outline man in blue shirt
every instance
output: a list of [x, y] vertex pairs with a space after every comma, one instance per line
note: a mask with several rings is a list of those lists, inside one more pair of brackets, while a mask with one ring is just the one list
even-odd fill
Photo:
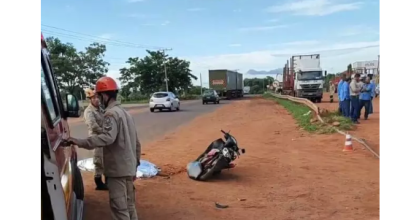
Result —
[[373, 86], [370, 82], [370, 78], [368, 76], [365, 80], [365, 82], [362, 87], [359, 99], [360, 99], [360, 106], [359, 115], [361, 115], [361, 110], [364, 106], [364, 119], [367, 120], [369, 115], [371, 100], [371, 94]]
[[341, 80], [342, 82], [341, 89], [339, 93], [338, 91], [340, 99], [339, 100], [341, 104], [342, 115], [345, 117], [349, 117], [350, 119], [350, 89], [349, 84], [351, 79], [349, 78], [344, 79], [346, 80]]
[[342, 107], [341, 96], [340, 98], [341, 94], [341, 89], [343, 84], [346, 79], [346, 75], [344, 74], [342, 74], [342, 77], [338, 84], [337, 91], [339, 103], [339, 112], [342, 113], [342, 109], [341, 105]]
[[370, 79], [370, 81], [371, 87], [372, 85], [371, 95], [371, 99], [369, 111], [369, 114], [372, 114], [373, 112], [373, 99], [375, 96], [375, 89], [376, 87], [374, 81], [372, 79], [372, 75]]

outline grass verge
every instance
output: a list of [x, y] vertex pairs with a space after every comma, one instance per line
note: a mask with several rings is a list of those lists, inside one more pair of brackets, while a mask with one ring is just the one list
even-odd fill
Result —
[[345, 131], [353, 129], [353, 125], [350, 119], [346, 118], [342, 116], [337, 112], [330, 112], [322, 116], [321, 116], [325, 123], [325, 124], [320, 122], [314, 117], [313, 112], [309, 107], [302, 104], [296, 103], [289, 100], [277, 98], [269, 94], [265, 94], [264, 97], [268, 99], [272, 99], [281, 105], [291, 113], [294, 118], [297, 122], [300, 127], [309, 132], [314, 133], [318, 133], [323, 134], [332, 133], [336, 132], [332, 124], [336, 122], [336, 128], [341, 129], [339, 130]]

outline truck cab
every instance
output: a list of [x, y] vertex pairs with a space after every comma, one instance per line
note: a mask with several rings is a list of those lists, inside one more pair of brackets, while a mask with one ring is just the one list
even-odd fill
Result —
[[70, 134], [69, 127], [67, 121], [67, 117], [80, 117], [80, 112], [78, 100], [74, 95], [68, 94], [62, 96], [51, 64], [48, 50], [42, 34], [41, 39], [41, 217], [42, 220], [81, 220], [83, 211], [83, 201], [84, 193], [82, 176], [77, 165], [77, 152], [74, 146], [68, 146], [64, 140], [68, 139]]
[[294, 56], [292, 59], [294, 72], [294, 84], [295, 96], [297, 97], [310, 99], [312, 101], [321, 102], [323, 95], [323, 91], [324, 79], [326, 75], [326, 71], [323, 71], [320, 67], [320, 63], [319, 54], [315, 55]]

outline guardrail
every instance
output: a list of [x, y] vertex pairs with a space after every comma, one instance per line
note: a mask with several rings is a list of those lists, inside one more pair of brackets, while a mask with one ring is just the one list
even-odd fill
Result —
[[[320, 108], [308, 99], [300, 98], [287, 95], [281, 95], [274, 93], [269, 92], [268, 94], [272, 95], [272, 96], [277, 98], [289, 100], [298, 103], [308, 106], [315, 114], [317, 118], [320, 122], [325, 124], [331, 127], [337, 132], [345, 136], [347, 133], [342, 131], [335, 127], [327, 124], [320, 115], [321, 113]], [[372, 149], [366, 142], [366, 140], [362, 138], [358, 138], [352, 135], [352, 139], [353, 139], [361, 144], [372, 153], [375, 157], [379, 159], [379, 154]]]

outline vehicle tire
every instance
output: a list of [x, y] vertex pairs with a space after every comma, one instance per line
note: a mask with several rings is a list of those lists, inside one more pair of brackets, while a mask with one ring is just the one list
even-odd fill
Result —
[[220, 104], [220, 101], [218, 99], [217, 104]]
[[180, 104], [178, 104], [178, 108], [177, 106], [176, 111], [180, 111]]
[[75, 194], [77, 199], [82, 200], [84, 199], [84, 186], [83, 179], [79, 168], [76, 164], [72, 166], [74, 166], [73, 189], [73, 190]]
[[216, 100], [215, 102], [214, 100], [214, 104], [217, 104]]
[[320, 98], [316, 99], [317, 104], [318, 103], [321, 103], [322, 99]]
[[205, 103], [203, 100], [202, 104], [204, 105]]
[[172, 111], [172, 107], [169, 107], [168, 110], [170, 113]]
[[219, 175], [223, 172], [220, 170], [218, 171], [216, 171], [212, 174], [215, 175]]
[[154, 112], [154, 108], [150, 108], [150, 112]]
[[199, 177], [199, 180], [204, 181], [208, 180], [209, 179], [214, 175], [214, 173], [218, 172], [216, 164], [218, 163], [219, 159], [218, 159], [214, 162], [214, 166], [212, 168], [208, 169], [208, 171]]

